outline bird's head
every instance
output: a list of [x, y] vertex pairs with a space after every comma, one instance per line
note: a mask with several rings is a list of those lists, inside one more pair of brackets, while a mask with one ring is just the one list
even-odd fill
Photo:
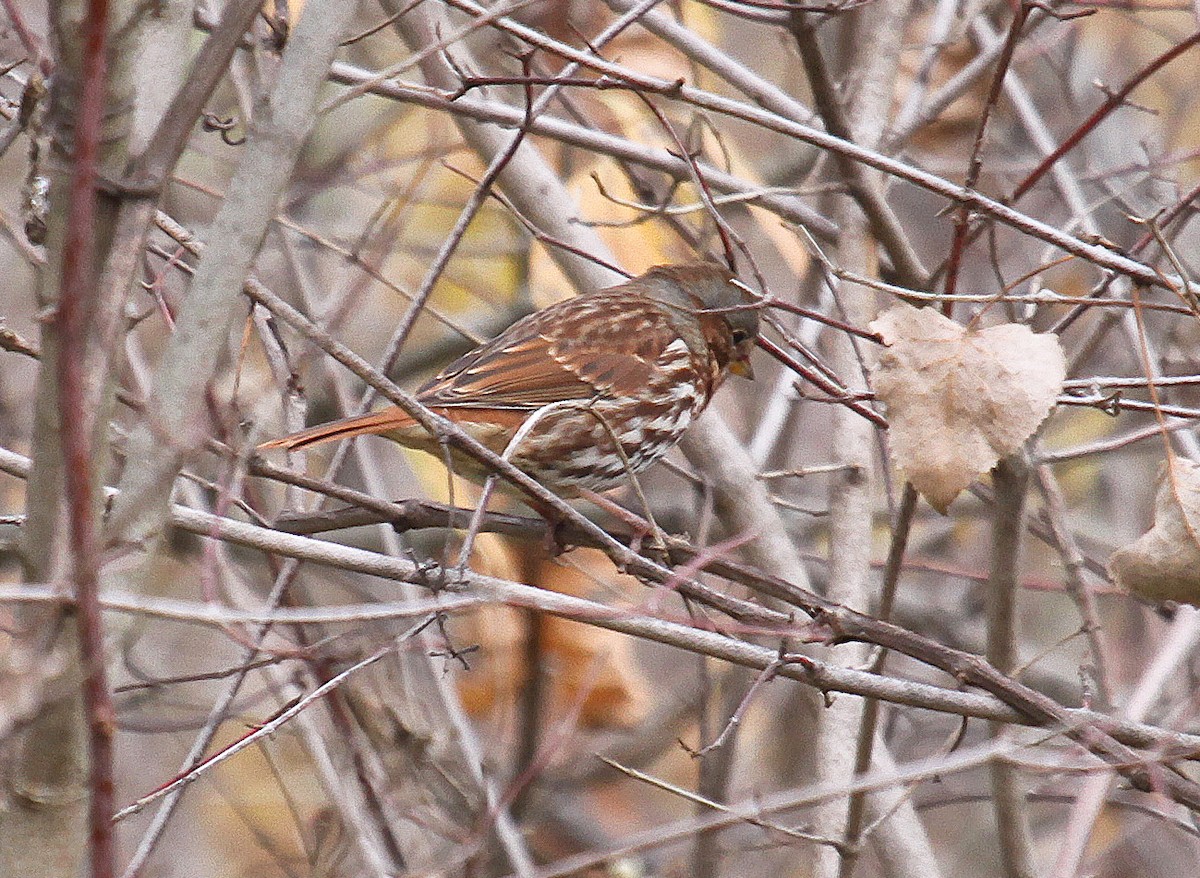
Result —
[[644, 275], [650, 296], [671, 305], [686, 307], [698, 315], [707, 342], [721, 360], [727, 359], [729, 372], [742, 377], [754, 378], [749, 358], [759, 335], [760, 320], [753, 293], [727, 269], [712, 262], [656, 266]]

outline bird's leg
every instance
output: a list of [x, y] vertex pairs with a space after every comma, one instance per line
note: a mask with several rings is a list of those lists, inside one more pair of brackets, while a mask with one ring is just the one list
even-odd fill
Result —
[[[442, 460], [446, 470], [447, 504], [452, 508], [456, 506], [455, 477], [454, 464], [448, 439], [444, 436], [438, 436], [438, 444]], [[452, 541], [455, 533], [454, 528], [447, 528], [442, 554], [443, 564], [448, 564], [451, 552]], [[465, 565], [461, 560], [464, 557], [469, 556], [471, 537], [464, 542], [465, 554], [460, 553], [460, 562], [458, 573], [461, 581]], [[472, 519], [472, 524], [476, 523]], [[487, 504], [483, 503], [481, 507]]]
[[593, 409], [588, 409], [600, 423], [607, 433], [615, 451], [623, 466], [644, 513], [644, 520], [640, 520], [627, 510], [591, 491], [583, 490], [582, 494], [623, 521], [631, 524], [635, 532], [630, 547], [639, 552], [641, 541], [647, 536], [653, 536], [651, 549], [663, 560], [669, 558], [664, 535], [654, 518], [650, 505], [618, 436], [606, 419]]
[[[567, 519], [548, 504], [540, 502], [530, 496], [525, 501], [540, 515], [547, 521], [548, 529], [544, 544], [547, 552], [551, 557], [556, 557], [565, 551], [565, 544], [561, 539]], [[516, 451], [535, 426], [548, 415], [561, 409], [578, 407], [575, 402], [568, 400], [548, 404], [541, 407], [522, 423], [509, 441], [500, 457], [511, 463]]]
[[486, 478], [475, 510], [471, 519], [460, 550], [457, 566], [460, 578], [465, 578], [465, 574], [476, 539], [481, 529], [487, 506], [496, 483], [497, 477], [493, 474]]

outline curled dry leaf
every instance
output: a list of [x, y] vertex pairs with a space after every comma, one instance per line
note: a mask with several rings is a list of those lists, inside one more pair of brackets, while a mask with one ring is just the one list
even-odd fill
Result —
[[[652, 688], [643, 673], [631, 639], [622, 634], [574, 621], [536, 614], [531, 623], [537, 625], [546, 679], [544, 711], [556, 722], [577, 712], [583, 728], [633, 728], [645, 718], [653, 702]], [[472, 616], [468, 627], [459, 629], [459, 636], [482, 647], [480, 656], [472, 664], [472, 671], [458, 677], [460, 694], [467, 709], [476, 715], [515, 709], [530, 678], [529, 655], [526, 644], [531, 620], [517, 608], [486, 607]], [[643, 588], [633, 577], [614, 573], [611, 562], [597, 549], [573, 549], [569, 566], [549, 557], [538, 547], [517, 543], [494, 534], [480, 534], [472, 567], [482, 572], [535, 585], [564, 594], [594, 598], [601, 587], [610, 596], [613, 590], [640, 597]]]
[[1173, 459], [1165, 466], [1156, 497], [1153, 527], [1132, 543], [1115, 551], [1110, 557], [1108, 567], [1109, 575], [1121, 586], [1151, 600], [1171, 600], [1200, 605], [1200, 465], [1186, 460]]
[[1065, 358], [1056, 335], [1035, 333], [1024, 325], [1008, 324], [978, 329], [964, 327], [930, 308], [919, 309], [899, 303], [870, 324], [887, 346], [871, 373], [875, 394], [888, 408], [890, 445], [895, 463], [932, 506], [944, 515], [952, 500], [977, 477], [992, 468], [1000, 458], [1015, 452], [1049, 414], [1062, 387], [1066, 372]]

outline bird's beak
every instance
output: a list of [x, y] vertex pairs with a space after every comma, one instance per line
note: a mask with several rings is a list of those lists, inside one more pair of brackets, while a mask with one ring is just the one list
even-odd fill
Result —
[[743, 355], [732, 361], [729, 367], [729, 371], [733, 374], [743, 378], [753, 380], [755, 376], [752, 365], [747, 354]]

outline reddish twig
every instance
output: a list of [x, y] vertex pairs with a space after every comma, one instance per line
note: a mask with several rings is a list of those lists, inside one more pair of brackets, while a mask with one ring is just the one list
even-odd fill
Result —
[[882, 337], [877, 333], [856, 327], [846, 322], [811, 309], [783, 300], [775, 298], [768, 298], [765, 303], [766, 307], [778, 309], [804, 317], [838, 330], [878, 344], [882, 344]]
[[[1083, 122], [1016, 187], [1011, 195], [997, 202], [1007, 207], [1017, 202], [1064, 156], [1073, 149], [1109, 115], [1123, 104], [1130, 93], [1152, 75], [1191, 48], [1200, 43], [1200, 31], [1153, 60], [1119, 88], [1108, 93], [1109, 98]], [[1087, 305], [1081, 304], [1058, 321], [1051, 331], [1059, 335], [1085, 312]], [[1190, 202], [1200, 195], [1200, 185], [1182, 199], [1168, 212], [1164, 224], [1174, 221]], [[1138, 256], [1153, 239], [1148, 231], [1129, 251], [1131, 256]], [[968, 246], [987, 227], [994, 223], [994, 215], [971, 234], [967, 241]], [[1094, 292], [1092, 297], [1099, 298], [1109, 287], [1112, 281], [1109, 277]], [[949, 271], [949, 265], [945, 264], [933, 272], [935, 280], [943, 271]], [[1158, 286], [1160, 280], [1157, 276], [1151, 283]]]
[[[1166, 227], [1179, 218], [1200, 196], [1200, 183], [1197, 183], [1173, 205], [1160, 213], [1155, 219], [1158, 230], [1165, 231]], [[1131, 251], [1136, 254], [1141, 252], [1155, 237], [1154, 228], [1150, 227], [1137, 241]]]
[[773, 342], [763, 336], [757, 340], [757, 345], [787, 367], [840, 401], [852, 410], [878, 426], [886, 428], [888, 423], [883, 416], [857, 401], [847, 398], [845, 392], [828, 379], [805, 366]]
[[100, 550], [93, 490], [92, 440], [95, 414], [87, 410], [84, 368], [90, 305], [96, 298], [96, 228], [100, 141], [104, 112], [107, 66], [109, 3], [105, 0], [89, 0], [83, 31], [83, 47], [74, 158], [70, 182], [70, 199], [62, 258], [61, 288], [56, 320], [61, 343], [57, 369], [65, 486], [83, 689], [83, 700], [88, 732], [90, 805], [89, 810], [89, 843], [92, 878], [110, 878], [115, 872], [115, 848], [111, 820], [114, 809], [113, 746], [115, 715], [106, 675], [98, 574]]
[[53, 70], [53, 62], [46, 52], [43, 40], [30, 29], [21, 12], [13, 0], [2, 0], [3, 7], [12, 27], [25, 50], [30, 57], [35, 60], [41, 73], [47, 77]]
[[[982, 169], [982, 150], [992, 112], [998, 103], [1004, 79], [1011, 64], [1014, 53], [1030, 11], [1030, 5], [1022, 1], [1017, 9], [996, 68], [980, 122], [976, 132], [964, 185], [968, 189], [974, 190]], [[969, 242], [970, 222], [970, 210], [964, 203], [956, 211], [954, 238], [946, 266], [944, 290], [948, 296], [955, 293], [962, 256]], [[943, 312], [949, 315], [952, 304], [948, 302], [943, 304]]]
[[1083, 138], [1093, 131], [1103, 119], [1123, 104], [1130, 93], [1152, 75], [1190, 49], [1200, 43], [1200, 30], [1182, 42], [1157, 57], [1119, 88], [1109, 93], [1108, 98], [1051, 153], [1045, 157], [1013, 191], [1005, 203], [1015, 203], [1065, 155], [1081, 142]]
[[[1016, 211], [998, 201], [932, 174], [805, 125], [787, 120], [748, 104], [740, 104], [684, 85], [679, 97], [703, 109], [745, 121], [839, 154], [957, 203], [964, 203], [1023, 234], [1029, 235], [1088, 261], [1100, 269], [1107, 269], [1158, 288], [1163, 282], [1148, 266]], [[429, 90], [409, 88], [394, 83], [373, 85], [369, 91], [414, 104], [477, 119], [515, 126], [520, 123], [520, 110], [493, 103], [466, 106], [450, 102]], [[556, 120], [543, 118], [536, 121], [531, 132], [583, 145], [599, 152], [633, 155], [626, 144], [612, 141], [594, 132], [576, 128]], [[501, 29], [546, 50], [597, 69], [607, 69], [603, 62], [556, 42], [540, 32], [503, 19], [497, 24]], [[678, 91], [677, 83], [664, 84], [652, 77], [635, 78], [639, 87], [653, 93], [673, 94]], [[836, 232], [825, 218], [808, 214], [803, 222], [823, 237], [832, 238]], [[336, 63], [332, 75], [338, 81], [361, 83], [362, 75]], [[676, 167], [669, 162], [650, 161], [650, 156], [639, 154], [634, 160], [678, 175]], [[478, 7], [470, 0], [448, 0], [453, 5], [474, 13]], [[801, 214], [794, 205], [772, 208]], [[913, 288], [926, 288], [924, 281]], [[628, 81], [636, 81], [630, 73]]]

